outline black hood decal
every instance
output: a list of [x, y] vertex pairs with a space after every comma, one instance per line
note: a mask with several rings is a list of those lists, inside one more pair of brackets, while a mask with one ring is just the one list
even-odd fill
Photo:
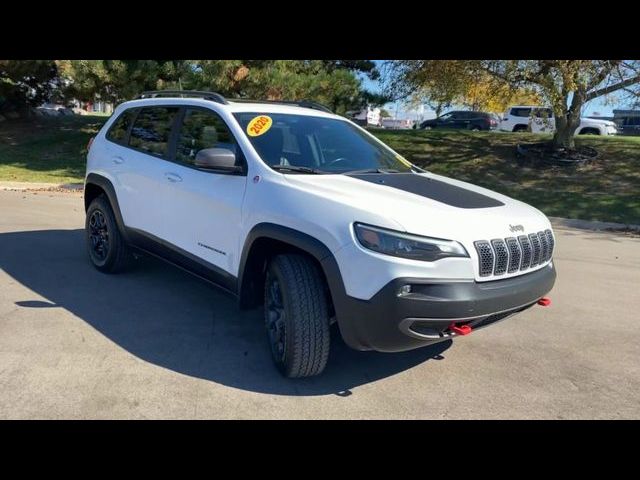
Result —
[[479, 208], [486, 208], [502, 206], [505, 204], [498, 200], [476, 192], [447, 183], [417, 174], [409, 173], [394, 173], [351, 174], [350, 177], [398, 189], [428, 198], [454, 207], [470, 209]]

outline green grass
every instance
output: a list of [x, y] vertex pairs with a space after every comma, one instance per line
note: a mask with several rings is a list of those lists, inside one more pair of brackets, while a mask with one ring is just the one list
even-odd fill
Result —
[[89, 140], [107, 120], [109, 116], [99, 115], [88, 115], [37, 119], [13, 122], [7, 121], [0, 123], [0, 181], [64, 183], [83, 181], [86, 162], [86, 147]]
[[640, 224], [640, 137], [608, 137], [586, 136], [577, 138], [577, 144], [595, 147], [599, 152], [599, 158], [592, 164], [575, 168], [558, 167], [539, 169], [518, 166], [515, 155], [516, 143], [550, 140], [550, 135], [519, 134], [498, 132], [434, 131], [414, 131], [372, 130], [373, 133], [412, 162], [435, 173], [474, 183], [499, 192], [533, 205], [548, 215], [570, 218]]
[[[554, 168], [536, 169], [518, 166], [515, 156], [515, 144], [522, 142], [531, 142], [549, 139], [548, 135], [519, 134], [492, 132], [389, 130], [376, 130], [371, 131], [411, 161], [433, 172], [480, 185], [532, 204], [548, 215], [589, 220], [598, 220], [640, 224], [640, 137], [578, 137], [578, 143], [595, 147], [601, 153], [593, 164], [573, 169]], [[48, 119], [44, 118], [29, 122], [0, 122], [0, 181], [49, 182], [62, 183], [82, 181], [84, 176], [87, 143], [109, 117], [103, 116], [74, 116]]]

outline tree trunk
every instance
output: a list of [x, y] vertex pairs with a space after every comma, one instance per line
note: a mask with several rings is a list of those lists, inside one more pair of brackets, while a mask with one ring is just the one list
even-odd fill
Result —
[[552, 145], [553, 149], [569, 148], [572, 149], [575, 147], [574, 132], [578, 125], [574, 126], [575, 122], [570, 122], [566, 115], [563, 116], [556, 116], [555, 119], [556, 130], [553, 138]]
[[575, 142], [574, 133], [579, 126], [581, 121], [580, 117], [582, 105], [584, 104], [584, 95], [580, 92], [575, 92], [570, 106], [568, 110], [562, 114], [555, 114], [555, 124], [556, 130], [552, 142], [552, 147], [554, 150], [564, 148], [571, 149], [575, 148]]

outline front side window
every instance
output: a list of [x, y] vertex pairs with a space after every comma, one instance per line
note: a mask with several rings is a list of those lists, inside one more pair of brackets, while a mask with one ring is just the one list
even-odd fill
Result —
[[133, 147], [157, 156], [164, 157], [167, 155], [168, 145], [175, 117], [180, 108], [176, 107], [166, 107], [155, 107], [143, 108], [138, 115], [131, 130], [129, 142], [129, 146]]
[[117, 143], [126, 143], [129, 130], [132, 121], [135, 116], [136, 109], [128, 109], [120, 115], [110, 128], [106, 135], [107, 139]]
[[225, 148], [231, 150], [238, 156], [239, 152], [236, 142], [231, 132], [225, 123], [215, 112], [190, 108], [185, 111], [185, 115], [178, 135], [176, 155], [176, 160], [189, 164], [194, 164], [197, 153], [201, 150], [209, 148]]
[[[235, 117], [251, 143], [265, 163], [273, 167], [284, 167], [289, 166], [310, 168], [323, 173], [342, 173], [359, 170], [381, 169], [390, 171], [405, 172], [411, 171], [412, 165], [390, 149], [377, 141], [350, 123], [339, 119], [290, 114], [255, 112], [257, 113], [234, 113]], [[254, 127], [258, 120], [258, 128]]]

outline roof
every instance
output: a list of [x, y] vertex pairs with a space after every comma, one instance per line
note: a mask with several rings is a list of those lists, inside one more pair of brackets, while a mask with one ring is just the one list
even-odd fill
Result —
[[196, 97], [183, 97], [177, 96], [168, 96], [144, 98], [123, 102], [117, 109], [128, 108], [139, 106], [177, 104], [209, 107], [214, 106], [232, 113], [245, 112], [270, 113], [278, 113], [302, 115], [330, 118], [337, 118], [337, 115], [319, 109], [302, 106], [295, 104], [278, 103], [274, 102], [248, 101], [244, 100], [240, 101], [235, 101], [232, 99], [224, 99], [225, 103], [208, 98]]
[[640, 116], [640, 110], [630, 110], [614, 109], [613, 112], [614, 116], [618, 115], [619, 116], [631, 116], [635, 117], [636, 116]]

